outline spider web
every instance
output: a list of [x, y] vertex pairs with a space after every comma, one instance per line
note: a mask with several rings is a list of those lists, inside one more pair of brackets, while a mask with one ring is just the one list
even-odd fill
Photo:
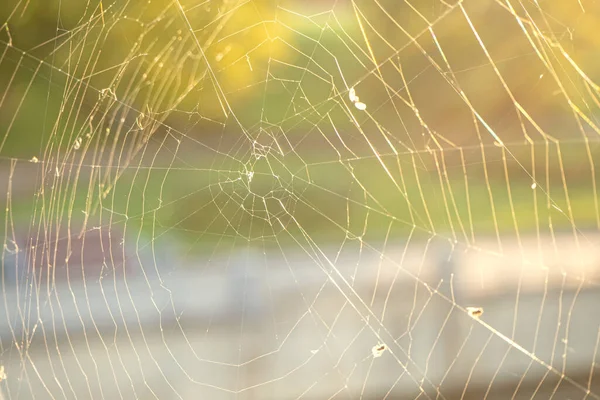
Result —
[[594, 1], [425, 1], [353, 0], [321, 1], [213, 0], [137, 1], [107, 0], [30, 2], [10, 0], [0, 13], [0, 169], [3, 198], [2, 307], [0, 314], [0, 385], [2, 398], [106, 398], [315, 399], [368, 398], [451, 399], [600, 398], [597, 367], [600, 317], [597, 311], [600, 219], [595, 165], [599, 162], [598, 27], [600, 10]]

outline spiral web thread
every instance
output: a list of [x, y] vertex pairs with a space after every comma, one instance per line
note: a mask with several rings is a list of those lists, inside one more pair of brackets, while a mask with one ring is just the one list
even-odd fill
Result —
[[424, 398], [599, 398], [597, 359], [600, 323], [596, 309], [599, 213], [595, 166], [598, 161], [600, 88], [596, 82], [594, 25], [600, 24], [600, 10], [595, 2], [531, 1], [211, 1], [13, 2], [2, 12], [0, 44], [0, 149], [4, 203], [2, 271], [3, 301], [1, 343], [2, 393], [5, 398]]

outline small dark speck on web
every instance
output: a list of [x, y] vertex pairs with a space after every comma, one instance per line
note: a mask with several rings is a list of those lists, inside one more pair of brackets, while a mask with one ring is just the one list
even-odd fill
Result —
[[386, 345], [384, 344], [378, 344], [372, 348], [372, 351], [373, 357], [380, 357], [386, 349]]
[[479, 318], [483, 313], [483, 308], [479, 307], [466, 307], [466, 310], [469, 315], [474, 318]]

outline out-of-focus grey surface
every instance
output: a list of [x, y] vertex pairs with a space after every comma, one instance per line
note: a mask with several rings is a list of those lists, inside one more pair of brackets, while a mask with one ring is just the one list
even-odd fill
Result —
[[[567, 235], [548, 253], [529, 245], [530, 253], [517, 252], [518, 242], [504, 248], [502, 253], [493, 252], [493, 241], [465, 250], [429, 242], [388, 244], [382, 258], [380, 249], [345, 247], [343, 251], [329, 249], [314, 253], [300, 251], [266, 254], [257, 251], [199, 260], [197, 265], [161, 266], [157, 272], [146, 259], [147, 275], [139, 273], [122, 277], [58, 282], [54, 287], [29, 285], [5, 286], [0, 324], [2, 343], [1, 361], [8, 377], [2, 384], [6, 398], [278, 399], [309, 398], [369, 398], [416, 398], [422, 390], [426, 398], [462, 398], [483, 398], [489, 389], [488, 398], [511, 398], [518, 384], [517, 398], [531, 398], [536, 389], [540, 398], [585, 398], [587, 385], [598, 395], [597, 376], [600, 291], [595, 283], [600, 257], [593, 242], [573, 248]], [[470, 317], [464, 309], [467, 305], [484, 308], [480, 320]], [[384, 343], [387, 347], [381, 357], [373, 357], [372, 347]]]

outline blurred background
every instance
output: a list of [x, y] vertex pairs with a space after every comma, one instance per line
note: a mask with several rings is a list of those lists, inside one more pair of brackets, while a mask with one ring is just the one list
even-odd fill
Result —
[[598, 203], [600, 6], [593, 0], [566, 1], [212, 0], [63, 0], [33, 1], [9, 0], [0, 8], [0, 179], [2, 258], [0, 324], [0, 387], [3, 398], [278, 399], [599, 399], [598, 351], [600, 336], [600, 212]]

